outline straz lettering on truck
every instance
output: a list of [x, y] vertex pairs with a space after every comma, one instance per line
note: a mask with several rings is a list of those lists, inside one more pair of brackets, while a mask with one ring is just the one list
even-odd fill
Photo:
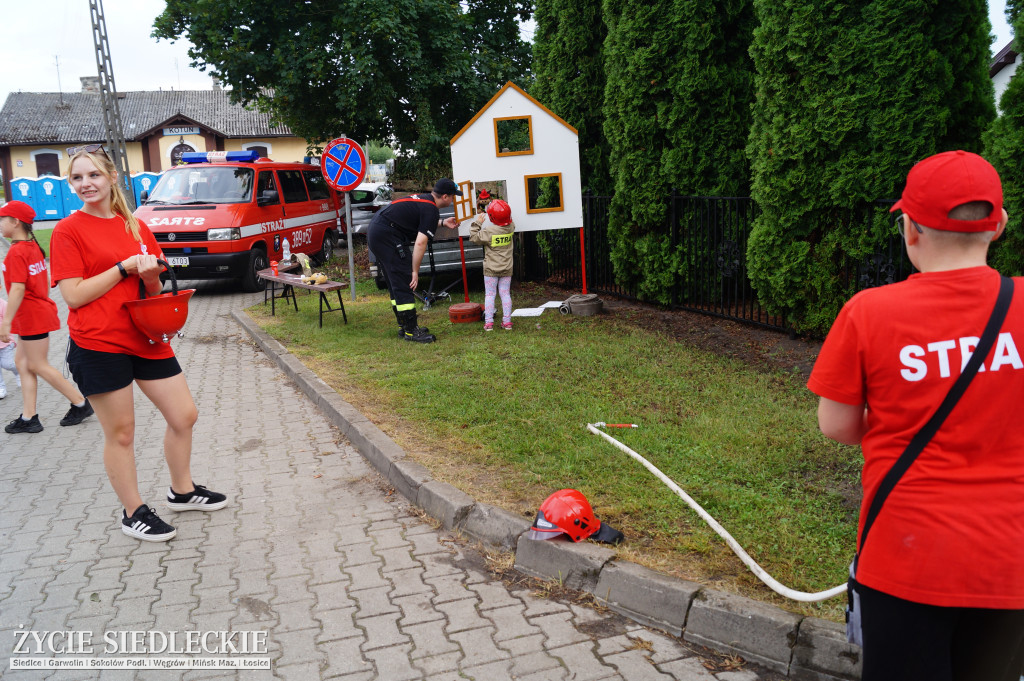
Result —
[[291, 247], [294, 248], [313, 243], [313, 231], [311, 227], [303, 230], [297, 230], [291, 234]]
[[205, 223], [205, 217], [175, 217], [171, 218], [166, 217], [162, 218], [153, 218], [146, 221], [149, 227], [158, 226], [181, 226], [186, 225], [200, 226]]
[[284, 228], [284, 222], [283, 218], [278, 220], [264, 222], [259, 224], [260, 231], [265, 234], [278, 231]]

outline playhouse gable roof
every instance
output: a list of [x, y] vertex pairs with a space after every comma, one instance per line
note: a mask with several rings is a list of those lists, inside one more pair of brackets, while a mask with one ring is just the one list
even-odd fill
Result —
[[476, 114], [450, 141], [450, 145], [454, 145], [459, 138], [480, 119], [486, 111], [511, 89], [520, 94], [556, 121], [572, 132], [575, 135], [579, 135], [577, 129], [570, 125], [565, 121], [512, 82], [508, 81]]

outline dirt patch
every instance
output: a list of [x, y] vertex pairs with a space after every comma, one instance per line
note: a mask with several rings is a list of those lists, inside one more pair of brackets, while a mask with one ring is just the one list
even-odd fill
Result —
[[[644, 329], [661, 333], [682, 344], [740, 361], [756, 369], [772, 372], [779, 371], [798, 372], [807, 380], [821, 346], [820, 340], [797, 337], [792, 339], [789, 334], [763, 327], [681, 310], [673, 310], [601, 294], [605, 314], [614, 314], [617, 318]], [[527, 307], [551, 300], [563, 300], [577, 292], [545, 284], [527, 283], [514, 290], [517, 306]]]

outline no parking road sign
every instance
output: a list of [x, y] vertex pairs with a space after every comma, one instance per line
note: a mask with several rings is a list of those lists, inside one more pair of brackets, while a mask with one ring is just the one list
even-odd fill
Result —
[[321, 159], [321, 168], [324, 176], [329, 185], [337, 191], [347, 192], [359, 185], [364, 178], [368, 167], [365, 153], [358, 143], [347, 138], [343, 137], [332, 140], [325, 149]]

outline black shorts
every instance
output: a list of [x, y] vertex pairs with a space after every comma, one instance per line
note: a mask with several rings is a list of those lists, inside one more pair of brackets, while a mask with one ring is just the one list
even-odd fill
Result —
[[180, 365], [175, 357], [160, 359], [148, 359], [126, 354], [102, 352], [86, 349], [76, 345], [72, 339], [70, 343], [67, 361], [74, 380], [82, 394], [87, 397], [93, 395], [118, 390], [129, 385], [135, 380], [157, 380], [172, 377], [182, 372]]
[[40, 340], [48, 338], [49, 332], [39, 334], [19, 335], [19, 339], [25, 341], [29, 341]]

